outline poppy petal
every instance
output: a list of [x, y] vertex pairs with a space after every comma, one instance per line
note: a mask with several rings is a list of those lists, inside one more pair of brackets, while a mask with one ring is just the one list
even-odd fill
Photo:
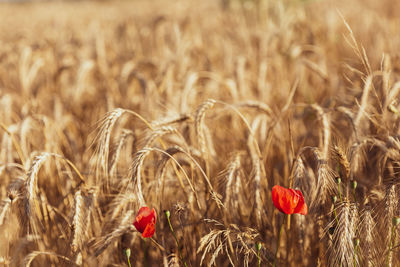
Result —
[[282, 191], [280, 186], [276, 185], [272, 188], [272, 200], [274, 205], [279, 211], [283, 212], [283, 210], [281, 208], [279, 201], [280, 196], [280, 192]]
[[152, 208], [151, 212], [154, 218], [154, 223], [156, 223], [157, 217], [157, 216], [156, 212], [154, 208]]
[[133, 224], [138, 232], [143, 233], [144, 229], [145, 229], [142, 224], [141, 225], [138, 221], [134, 221], [136, 222], [133, 222]]
[[286, 214], [291, 214], [295, 211], [294, 210], [298, 203], [298, 197], [295, 197], [295, 193], [290, 190], [292, 189], [287, 189], [278, 185], [275, 185], [272, 190], [272, 197], [274, 205], [277, 209]]
[[304, 215], [306, 215], [308, 212], [308, 208], [304, 200], [304, 198], [302, 192], [298, 190], [295, 190], [295, 191], [299, 196], [299, 201], [294, 211], [294, 213], [298, 213]]
[[154, 235], [155, 231], [155, 224], [153, 223], [149, 223], [151, 224], [147, 224], [147, 227], [146, 225], [145, 229], [142, 234], [142, 237], [147, 238], [152, 237]]
[[139, 232], [143, 234], [146, 230], [146, 229], [149, 224], [153, 224], [155, 225], [156, 220], [156, 216], [157, 216], [155, 211], [154, 208], [150, 210], [150, 208], [146, 207], [141, 207], [139, 210], [139, 211], [133, 224], [137, 230]]
[[146, 219], [151, 213], [150, 209], [147, 207], [141, 207], [138, 212], [136, 219], [133, 224], [140, 233], [143, 233], [147, 224], [146, 221]]
[[272, 189], [272, 199], [275, 207], [280, 211], [286, 214], [300, 213], [304, 215], [307, 214], [307, 206], [305, 203], [304, 198], [300, 190], [289, 189], [282, 187], [276, 184]]

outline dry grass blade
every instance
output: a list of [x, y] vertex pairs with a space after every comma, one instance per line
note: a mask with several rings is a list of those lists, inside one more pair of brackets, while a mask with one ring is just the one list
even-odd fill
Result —
[[152, 132], [146, 139], [145, 144], [143, 147], [151, 147], [156, 139], [157, 139], [163, 136], [164, 135], [173, 133], [177, 133], [177, 130], [174, 128], [170, 126], [165, 126], [161, 127]]
[[21, 148], [19, 144], [16, 140], [14, 136], [2, 122], [0, 122], [0, 126], [5, 132], [11, 136], [11, 139], [14, 146], [18, 154], [21, 161], [22, 165], [25, 165], [25, 159], [22, 152]]
[[[330, 258], [330, 265], [335, 266], [339, 265], [352, 266], [356, 263], [358, 266], [358, 258], [354, 258], [354, 238], [356, 238], [356, 227], [359, 219], [357, 209], [355, 205], [346, 201], [337, 206], [338, 214], [338, 219], [339, 223], [334, 229], [332, 245], [330, 248], [332, 254]], [[353, 263], [355, 259], [357, 262]], [[332, 222], [333, 224], [337, 222]]]
[[[201, 206], [198, 195], [191, 180], [184, 169], [179, 163], [172, 155], [165, 151], [155, 148], [152, 150], [157, 151], [168, 157], [173, 160], [173, 161], [179, 168], [183, 173], [189, 185], [191, 190], [195, 196], [198, 208], [201, 209]], [[174, 154], [178, 152], [185, 154], [198, 168], [207, 182], [208, 186], [210, 187], [211, 193], [212, 195], [214, 191], [212, 186], [207, 176], [202, 169], [200, 165], [196, 162], [194, 158], [184, 150], [180, 147], [176, 146], [171, 149], [174, 151]]]
[[120, 220], [116, 227], [114, 228], [109, 232], [101, 237], [95, 242], [93, 246], [95, 250], [95, 255], [97, 256], [101, 254], [115, 239], [121, 236], [125, 233], [133, 230], [132, 219], [134, 215], [135, 214], [133, 210], [128, 210], [120, 219]]
[[316, 110], [318, 114], [321, 118], [323, 127], [323, 149], [322, 156], [324, 160], [327, 160], [328, 158], [329, 148], [331, 132], [330, 129], [330, 123], [328, 117], [328, 116], [319, 105], [314, 104], [313, 103], [312, 108]]
[[336, 186], [335, 182], [333, 178], [333, 174], [326, 160], [326, 158], [321, 157], [319, 150], [315, 149], [312, 151], [315, 157], [317, 164], [317, 188], [318, 192], [317, 195], [316, 202], [324, 204], [333, 192], [337, 191], [336, 190]]
[[350, 164], [348, 160], [347, 156], [344, 150], [340, 147], [336, 145], [333, 147], [333, 151], [334, 155], [337, 159], [337, 161], [340, 165], [342, 172], [344, 175], [344, 179], [346, 182], [349, 178], [350, 180]]
[[142, 190], [142, 167], [144, 163], [146, 156], [153, 150], [149, 148], [144, 148], [136, 153], [134, 158], [133, 161], [129, 176], [131, 180], [131, 181], [136, 187], [136, 192], [138, 195], [139, 206], [143, 206], [145, 203]]
[[363, 65], [367, 73], [370, 74], [372, 73], [371, 67], [369, 63], [368, 59], [365, 52], [365, 50], [362, 46], [361, 49], [356, 39], [354, 33], [352, 29], [345, 19], [341, 13], [339, 13], [346, 27], [349, 32], [351, 40], [351, 43], [349, 40], [348, 42], [351, 46], [358, 57], [362, 62]]
[[[211, 266], [215, 265], [216, 260], [219, 255], [227, 253], [228, 254], [230, 253], [230, 243], [232, 243], [235, 249], [235, 252], [243, 255], [243, 265], [248, 266], [250, 256], [255, 256], [255, 252], [252, 248], [254, 245], [254, 240], [259, 234], [254, 230], [249, 228], [245, 229], [241, 229], [235, 225], [231, 225], [225, 228], [222, 224], [211, 220], [210, 222], [214, 222], [216, 227], [217, 226], [224, 228], [220, 230], [213, 229], [206, 235], [201, 238], [197, 253], [203, 252], [200, 264], [201, 266], [208, 252], [211, 256], [207, 264], [207, 265]], [[227, 255], [228, 257], [232, 257], [233, 255]]]
[[26, 180], [25, 181], [25, 211], [28, 216], [32, 233], [36, 235], [39, 234], [39, 228], [37, 214], [39, 208], [37, 200], [38, 188], [37, 183], [39, 170], [45, 161], [51, 154], [45, 153], [35, 157], [28, 171]]
[[107, 114], [100, 123], [97, 136], [94, 142], [97, 142], [96, 152], [94, 156], [96, 157], [96, 169], [98, 177], [101, 174], [107, 177], [109, 172], [109, 167], [108, 169], [109, 162], [109, 158], [111, 139], [111, 135], [116, 123], [120, 117], [126, 113], [133, 115], [138, 118], [142, 121], [151, 129], [153, 129], [149, 122], [142, 117], [142, 116], [135, 112], [127, 109], [117, 108]]
[[125, 144], [129, 136], [135, 137], [132, 131], [128, 130], [125, 129], [122, 133], [120, 137], [119, 136], [119, 141], [117, 142], [117, 146], [114, 153], [112, 158], [110, 170], [110, 174], [112, 175], [116, 172], [117, 164], [120, 158], [122, 149]]
[[368, 267], [372, 266], [376, 266], [379, 264], [375, 261], [378, 257], [377, 243], [379, 239], [377, 234], [377, 230], [376, 223], [371, 210], [368, 208], [362, 212], [361, 215], [359, 224], [358, 229], [361, 240], [360, 245], [361, 243], [361, 247], [363, 258], [363, 262], [361, 263]]
[[354, 120], [355, 128], [358, 129], [363, 115], [366, 113], [366, 109], [368, 105], [368, 98], [372, 85], [372, 76], [368, 76], [365, 83], [361, 100], [361, 104], [356, 116]]
[[185, 115], [174, 116], [170, 116], [156, 120], [151, 122], [152, 127], [155, 129], [165, 126], [170, 126], [171, 124], [182, 123], [189, 120], [190, 121], [194, 120], [193, 119], [190, 115], [187, 115], [183, 114]]
[[173, 253], [174, 254], [169, 255], [169, 260], [167, 264], [168, 267], [180, 267], [179, 260], [180, 262], [178, 255], [177, 255]]
[[273, 115], [273, 112], [271, 108], [266, 104], [261, 102], [255, 101], [245, 101], [247, 102], [242, 102], [235, 105], [238, 107], [243, 107], [254, 108], [263, 112], [267, 114], [266, 115], [270, 116]]
[[1, 210], [0, 215], [0, 226], [3, 225], [4, 221], [6, 217], [9, 212], [11, 205], [11, 200], [7, 198], [1, 202], [0, 209]]
[[72, 250], [75, 254], [79, 250], [81, 250], [85, 241], [87, 237], [87, 233], [90, 226], [90, 219], [92, 207], [93, 198], [92, 194], [85, 195], [80, 189], [75, 193], [74, 202], [74, 213], [72, 221], [72, 227], [73, 231], [71, 245]]
[[25, 257], [23, 262], [23, 266], [27, 267], [31, 266], [32, 262], [34, 261], [36, 257], [42, 255], [46, 256], [50, 256], [58, 258], [63, 260], [72, 266], [77, 266], [74, 262], [67, 257], [57, 254], [53, 252], [43, 251], [36, 251], [32, 252]]
[[116, 122], [126, 111], [126, 110], [118, 108], [110, 112], [106, 115], [102, 121], [98, 131], [98, 143], [97, 150], [96, 154], [98, 155], [97, 160], [97, 171], [103, 171], [103, 174], [108, 175], [109, 153], [110, 149], [111, 135]]
[[234, 189], [233, 188], [235, 184], [235, 180], [238, 179], [237, 176], [237, 172], [241, 165], [240, 162], [240, 154], [236, 154], [233, 158], [233, 160], [228, 164], [225, 177], [226, 181], [225, 194], [224, 203], [224, 207], [229, 210], [234, 210], [234, 205], [231, 204], [233, 200], [232, 199], [235, 195]]
[[[299, 152], [299, 154], [295, 162], [294, 171], [294, 186], [303, 189], [307, 196], [310, 204], [309, 204], [311, 208], [315, 206], [324, 205], [331, 196], [335, 194], [337, 189], [336, 184], [333, 178], [333, 172], [328, 165], [328, 162], [323, 158], [319, 149], [314, 147], [303, 147]], [[301, 157], [310, 154], [310, 159], [311, 163], [315, 166], [315, 175], [306, 171], [305, 163]]]
[[215, 100], [211, 99], [209, 99], [200, 105], [197, 109], [195, 116], [195, 126], [196, 132], [198, 139], [198, 143], [203, 156], [207, 156], [206, 139], [204, 133], [204, 120], [206, 111], [212, 108], [216, 102]]

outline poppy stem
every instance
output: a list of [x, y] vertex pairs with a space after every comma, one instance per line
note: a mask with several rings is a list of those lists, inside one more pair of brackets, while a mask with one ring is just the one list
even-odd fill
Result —
[[354, 253], [353, 266], [356, 267], [357, 265], [357, 252], [359, 245], [360, 241], [357, 237], [355, 240], [354, 238]]
[[351, 183], [352, 191], [355, 203], [357, 201], [356, 194], [357, 182], [356, 180], [352, 180]]
[[333, 196], [332, 197], [332, 205], [335, 218], [337, 225], [337, 226], [339, 225], [339, 221], [337, 215], [336, 208], [337, 196], [335, 195]]
[[280, 227], [280, 229], [277, 241], [277, 245], [275, 255], [273, 266], [274, 267], [276, 266], [277, 258], [280, 245], [281, 238], [283, 230], [284, 230], [285, 220], [286, 217], [284, 217], [282, 223]]
[[187, 263], [186, 262], [183, 258], [181, 252], [179, 242], [177, 237], [172, 226], [170, 219], [170, 211], [166, 210], [168, 211], [165, 211], [165, 215], [166, 215], [169, 226], [169, 227], [174, 238], [178, 249], [178, 254], [180, 259], [184, 264], [185, 267], [187, 267]]
[[336, 209], [334, 206], [334, 214], [337, 225], [338, 227], [339, 225], [339, 221], [337, 215]]
[[131, 254], [131, 250], [128, 248], [129, 249], [125, 249], [124, 252], [127, 258], [128, 266], [131, 267], [130, 258]]
[[287, 216], [287, 230], [289, 231], [290, 230], [291, 222], [291, 216], [289, 213]]
[[261, 262], [260, 251], [262, 247], [262, 244], [259, 242], [257, 242], [256, 245], [257, 254], [258, 262], [258, 267], [261, 267]]
[[341, 178], [340, 177], [338, 178], [337, 179], [338, 188], [339, 198], [342, 203], [343, 199], [342, 201], [341, 186]]

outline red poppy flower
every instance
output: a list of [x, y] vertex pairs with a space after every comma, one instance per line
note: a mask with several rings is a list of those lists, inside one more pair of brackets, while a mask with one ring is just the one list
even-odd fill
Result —
[[154, 208], [150, 210], [150, 208], [146, 207], [140, 207], [139, 211], [133, 224], [137, 230], [137, 231], [141, 233], [144, 238], [152, 237], [154, 235], [155, 231], [155, 225], [157, 216], [155, 211]]
[[280, 211], [286, 214], [298, 213], [303, 215], [307, 215], [308, 209], [301, 191], [292, 189], [288, 189], [280, 186], [276, 184], [272, 189], [272, 199], [275, 207]]

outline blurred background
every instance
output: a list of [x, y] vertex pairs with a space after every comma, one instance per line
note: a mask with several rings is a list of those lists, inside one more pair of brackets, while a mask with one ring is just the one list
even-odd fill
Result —
[[[135, 266], [179, 266], [176, 246], [163, 216], [157, 224], [156, 238], [165, 248], [165, 252], [144, 242], [130, 227], [139, 205], [131, 171], [144, 144], [152, 144], [158, 150], [181, 145], [206, 171], [216, 192], [211, 191], [203, 176], [188, 158], [182, 155], [177, 158], [192, 179], [203, 208], [198, 208], [191, 187], [178, 171], [165, 163], [165, 196], [162, 200], [159, 193], [160, 184], [154, 177], [163, 176], [155, 163], [165, 159], [155, 152], [143, 161], [143, 192], [146, 203], [161, 213], [163, 209], [174, 210], [174, 226], [186, 249], [183, 253], [190, 266], [200, 266], [202, 262], [216, 261], [216, 266], [245, 265], [256, 266], [258, 258], [254, 250], [256, 242], [262, 242], [261, 260], [266, 264], [274, 261], [280, 217], [270, 200], [271, 187], [275, 184], [287, 185], [297, 152], [308, 146], [324, 151], [322, 160], [304, 156], [308, 181], [316, 181], [319, 163], [329, 163], [332, 173], [341, 174], [337, 157], [328, 155], [337, 143], [360, 157], [349, 158], [352, 175], [358, 182], [357, 195], [342, 206], [347, 207], [356, 203], [360, 213], [370, 215], [374, 231], [375, 239], [358, 232], [345, 240], [340, 234], [329, 235], [326, 230], [332, 225], [332, 191], [324, 191], [325, 202], [314, 204], [311, 197], [317, 191], [308, 183], [299, 184], [307, 202], [317, 207], [306, 217], [293, 217], [292, 231], [282, 241], [287, 249], [279, 255], [279, 266], [347, 266], [354, 258], [353, 238], [361, 238], [359, 266], [379, 266], [388, 243], [386, 239], [393, 217], [400, 215], [398, 208], [371, 210], [366, 206], [379, 203], [384, 208], [393, 177], [398, 177], [400, 157], [394, 149], [399, 136], [400, 26], [400, 0], [162, 0], [46, 1], [0, 0], [0, 120], [3, 129], [0, 133], [0, 194], [2, 199], [0, 217], [0, 264], [17, 267], [31, 260], [34, 266], [70, 266], [71, 262], [81, 266], [126, 266], [125, 247], [135, 248]], [[224, 243], [224, 249], [199, 249], [200, 243], [206, 244], [210, 228], [229, 232], [234, 240], [235, 250]], [[53, 158], [47, 160], [39, 174], [38, 157], [42, 152], [55, 153], [71, 161], [87, 180], [85, 187], [78, 183], [76, 173]], [[27, 192], [33, 188], [35, 174], [37, 186], [36, 196], [41, 206], [29, 216], [26, 212]], [[118, 108], [134, 111], [149, 122], [150, 127], [136, 116], [122, 117]], [[226, 103], [240, 110], [249, 122], [248, 127]], [[84, 211], [80, 229], [73, 220], [78, 210]], [[30, 227], [39, 225], [40, 240], [32, 235]], [[391, 256], [394, 264], [399, 262], [400, 254], [395, 250]], [[85, 207], [77, 210], [77, 200], [86, 198]], [[257, 139], [261, 151], [255, 152], [253, 138]], [[214, 219], [222, 223], [212, 224], [204, 219]], [[236, 175], [225, 176], [232, 169]], [[341, 240], [350, 241], [341, 247]], [[254, 130], [254, 136], [249, 134], [250, 127]]]

